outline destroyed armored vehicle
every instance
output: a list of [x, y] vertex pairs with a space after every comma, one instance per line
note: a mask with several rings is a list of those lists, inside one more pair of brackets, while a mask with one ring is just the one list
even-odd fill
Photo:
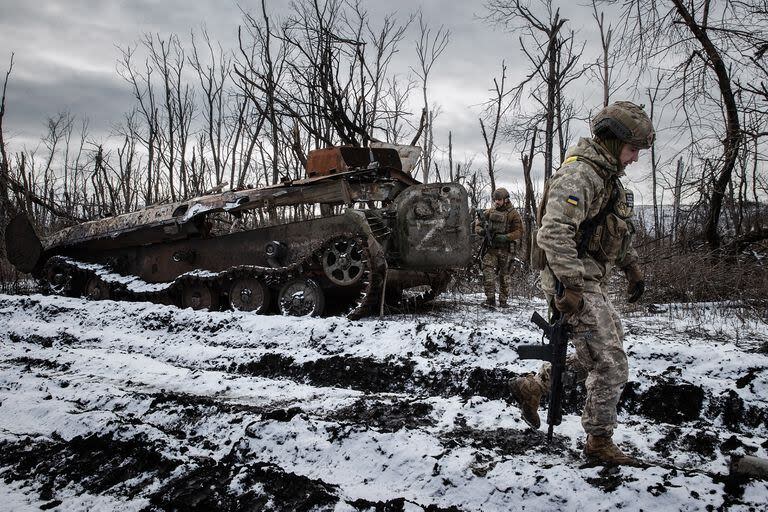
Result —
[[153, 205], [138, 211], [69, 227], [40, 240], [26, 216], [16, 216], [6, 228], [7, 258], [21, 271], [31, 273], [57, 294], [86, 296], [94, 299], [145, 300], [199, 309], [230, 308], [258, 313], [278, 312], [290, 315], [346, 314], [352, 318], [381, 312], [387, 306], [403, 309], [432, 298], [447, 287], [451, 269], [466, 266], [471, 258], [467, 193], [461, 185], [453, 183], [419, 183], [403, 166], [399, 151], [412, 159], [414, 147], [340, 148], [312, 151], [308, 158], [307, 177], [271, 186], [215, 193], [176, 203]]

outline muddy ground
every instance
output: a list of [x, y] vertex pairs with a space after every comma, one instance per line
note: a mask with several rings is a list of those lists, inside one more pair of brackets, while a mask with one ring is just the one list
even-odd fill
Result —
[[[430, 511], [540, 509], [765, 510], [768, 486], [764, 481], [728, 477], [727, 463], [732, 454], [768, 455], [768, 357], [759, 350], [768, 336], [759, 324], [742, 324], [738, 336], [727, 314], [703, 312], [695, 325], [710, 325], [695, 337], [688, 324], [667, 310], [664, 314], [630, 313], [626, 325], [631, 374], [619, 406], [621, 424], [615, 437], [624, 449], [649, 463], [643, 468], [584, 467], [579, 416], [584, 400], [584, 385], [569, 386], [564, 402], [565, 418], [548, 444], [544, 429], [530, 430], [509, 398], [512, 378], [535, 369], [538, 363], [516, 359], [515, 345], [539, 341], [537, 332], [526, 322], [537, 302], [519, 300], [507, 311], [483, 311], [476, 296], [452, 296], [418, 315], [351, 321], [341, 318], [297, 319], [200, 312], [147, 304], [96, 302], [34, 295], [27, 297], [0, 296], [0, 454], [1, 498], [15, 510], [426, 510]], [[742, 342], [751, 329], [751, 342]]]

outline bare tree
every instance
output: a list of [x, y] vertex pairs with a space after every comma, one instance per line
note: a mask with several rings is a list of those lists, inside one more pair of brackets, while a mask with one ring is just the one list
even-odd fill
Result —
[[[529, 142], [524, 144], [524, 149], [521, 153], [521, 159], [523, 167], [524, 182], [525, 186], [524, 211], [523, 219], [527, 236], [524, 237], [523, 243], [524, 261], [527, 266], [530, 261], [531, 253], [531, 234], [533, 230], [534, 221], [537, 217], [537, 208], [535, 200], [535, 196], [531, 174], [535, 155], [537, 126], [527, 131], [529, 135]], [[525, 141], [527, 137], [522, 138]]]
[[147, 55], [140, 65], [135, 60], [137, 47], [124, 48], [117, 72], [130, 84], [145, 122], [147, 133], [143, 138], [149, 154], [150, 169], [148, 173], [149, 186], [155, 179], [155, 188], [146, 194], [151, 199], [157, 199], [157, 194], [160, 190], [160, 176], [155, 173], [155, 164], [158, 160], [166, 170], [166, 190], [173, 202], [179, 193], [184, 194], [184, 180], [186, 180], [187, 150], [189, 144], [191, 124], [195, 109], [193, 89], [184, 81], [184, 69], [187, 59], [179, 38], [173, 34], [164, 40], [158, 36], [145, 34], [139, 43]]
[[392, 16], [385, 16], [378, 25], [371, 20], [359, 2], [351, 3], [334, 0], [293, 5], [295, 10], [277, 27], [273, 27], [264, 4], [260, 20], [246, 15], [247, 33], [240, 33], [240, 58], [235, 70], [243, 89], [263, 111], [270, 125], [272, 150], [264, 155], [272, 160], [274, 180], [278, 160], [269, 156], [278, 154], [283, 143], [291, 148], [298, 162], [304, 161], [306, 150], [324, 145], [345, 144], [364, 147], [371, 141], [378, 140], [377, 131], [389, 138], [394, 126], [395, 138], [401, 136], [404, 108], [411, 85], [402, 90], [388, 75], [389, 64], [403, 38], [411, 19], [399, 24]]
[[[0, 236], [4, 236], [4, 231], [7, 213], [10, 211], [9, 186], [8, 179], [10, 174], [8, 157], [4, 133], [4, 122], [8, 81], [10, 77], [13, 67], [14, 54], [12, 53], [10, 58], [10, 62], [4, 79], [2, 91], [2, 96], [0, 96], [0, 230], [3, 234]], [[5, 247], [4, 242], [0, 248], [0, 255], [4, 255]]]
[[603, 107], [607, 106], [610, 102], [611, 92], [623, 86], [628, 80], [626, 79], [619, 84], [615, 84], [614, 73], [613, 73], [618, 63], [618, 58], [617, 54], [613, 49], [613, 42], [614, 30], [609, 22], [606, 26], [604, 12], [598, 12], [596, 0], [592, 0], [593, 17], [598, 25], [601, 47], [601, 54], [597, 61], [595, 69], [595, 75], [603, 86]]
[[496, 159], [495, 148], [500, 128], [502, 124], [502, 120], [511, 105], [507, 98], [510, 92], [505, 90], [506, 82], [506, 74], [507, 68], [503, 60], [501, 66], [501, 79], [493, 78], [494, 89], [491, 89], [492, 97], [485, 103], [484, 110], [484, 114], [489, 123], [490, 133], [489, 135], [482, 117], [479, 120], [486, 151], [487, 170], [489, 177], [492, 191], [496, 189], [495, 172], [495, 163]]
[[416, 85], [415, 80], [410, 76], [403, 80], [397, 75], [387, 80], [387, 91], [384, 97], [384, 101], [388, 104], [387, 110], [389, 114], [383, 117], [385, 136], [386, 142], [397, 144], [405, 137], [408, 122], [407, 117], [407, 106], [410, 95]]
[[423, 147], [422, 156], [422, 181], [427, 183], [433, 152], [433, 125], [437, 113], [435, 107], [430, 105], [428, 95], [428, 85], [429, 77], [433, 67], [437, 60], [445, 50], [450, 40], [450, 31], [441, 25], [435, 33], [424, 19], [423, 15], [420, 11], [418, 19], [420, 36], [416, 43], [416, 48], [418, 59], [418, 67], [414, 71], [421, 83], [423, 106], [422, 124], [420, 123], [420, 133], [423, 127], [422, 142]]
[[144, 61], [144, 72], [137, 71], [135, 61], [136, 47], [128, 47], [121, 50], [121, 59], [118, 64], [118, 74], [124, 78], [131, 86], [134, 97], [137, 102], [137, 110], [141, 115], [146, 128], [146, 133], [134, 132], [140, 139], [147, 151], [146, 187], [144, 191], [144, 198], [145, 204], [152, 204], [157, 198], [156, 190], [158, 181], [155, 167], [159, 128], [158, 109], [152, 79], [153, 70], [148, 61]]
[[[654, 236], [658, 238], [663, 235], [660, 224], [660, 215], [658, 201], [658, 166], [659, 162], [656, 150], [655, 140], [650, 149], [651, 151], [651, 167], [652, 189], [651, 189], [653, 205], [654, 227]], [[652, 122], [656, 116], [656, 107], [658, 103], [661, 86], [664, 80], [664, 75], [657, 71], [656, 78], [656, 83], [653, 89], [647, 88], [647, 95], [649, 102], [649, 116]]]
[[[703, 233], [710, 247], [717, 250], [721, 244], [721, 238], [718, 230], [724, 199], [730, 185], [744, 135], [740, 114], [744, 106], [737, 92], [737, 84], [752, 82], [760, 70], [754, 57], [760, 54], [761, 43], [765, 42], [766, 26], [764, 14], [760, 14], [754, 3], [731, 0], [715, 3], [710, 1], [670, 0], [655, 2], [647, 0], [625, 0], [622, 4], [627, 22], [626, 31], [627, 47], [633, 51], [637, 62], [645, 66], [653, 66], [660, 59], [671, 59], [674, 64], [669, 71], [670, 87], [675, 93], [673, 100], [686, 119], [692, 149], [709, 165], [704, 167], [706, 184], [701, 189], [707, 196], [707, 214]], [[715, 151], [715, 144], [720, 145], [721, 151]]]
[[583, 74], [585, 70], [575, 68], [583, 51], [575, 51], [573, 47], [574, 34], [562, 35], [563, 28], [568, 20], [560, 17], [559, 9], [554, 9], [551, 0], [541, 0], [537, 3], [539, 7], [536, 11], [528, 3], [521, 0], [490, 0], [486, 5], [488, 12], [486, 19], [492, 23], [499, 24], [514, 32], [520, 33], [519, 39], [521, 50], [531, 64], [531, 69], [524, 79], [511, 89], [511, 99], [518, 105], [526, 88], [530, 88], [532, 97], [541, 107], [541, 114], [535, 114], [534, 117], [541, 116], [544, 122], [544, 179], [551, 177], [553, 170], [555, 132], [557, 127], [561, 159], [564, 154], [568, 138], [567, 134], [567, 122], [573, 114], [565, 114], [569, 109], [566, 104], [564, 90], [568, 84]]

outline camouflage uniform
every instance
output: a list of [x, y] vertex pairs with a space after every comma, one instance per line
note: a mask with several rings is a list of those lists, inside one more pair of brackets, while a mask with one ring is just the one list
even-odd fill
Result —
[[[605, 291], [607, 280], [614, 265], [627, 271], [637, 266], [637, 254], [631, 244], [633, 229], [630, 218], [632, 211], [632, 194], [623, 188], [617, 178], [623, 175], [617, 161], [604, 147], [591, 139], [581, 139], [577, 145], [570, 149], [562, 166], [549, 182], [545, 211], [535, 240], [546, 255], [547, 266], [541, 271], [541, 285], [551, 305], [554, 296], [557, 277], [566, 288], [583, 292], [584, 304], [580, 311], [567, 317], [571, 329], [571, 339], [577, 353], [568, 358], [570, 369], [586, 380], [587, 398], [582, 417], [582, 424], [586, 433], [595, 436], [610, 437], [617, 423], [616, 406], [628, 376], [628, 363], [623, 347], [623, 332], [620, 320]], [[581, 247], [584, 254], [579, 254], [584, 221], [595, 218], [610, 204], [616, 204]], [[542, 387], [549, 388], [549, 368], [546, 364], [538, 376]]]
[[[513, 257], [514, 242], [522, 238], [523, 232], [522, 220], [518, 212], [507, 201], [499, 208], [490, 208], [485, 211], [484, 215], [490, 229], [492, 238], [498, 235], [506, 235], [506, 240], [502, 242], [495, 241], [486, 251], [482, 259], [483, 279], [484, 290], [488, 303], [494, 303], [495, 298], [496, 280], [499, 284], [499, 301], [500, 305], [506, 305], [509, 293], [511, 278], [511, 265]], [[475, 223], [475, 233], [483, 236], [483, 226], [479, 219]]]
[[[636, 465], [638, 460], [624, 453], [611, 439], [617, 420], [616, 407], [628, 375], [627, 358], [623, 348], [623, 332], [620, 321], [604, 290], [613, 265], [623, 269], [628, 279], [628, 302], [637, 301], [645, 290], [645, 282], [631, 243], [634, 230], [632, 223], [633, 196], [620, 182], [624, 167], [638, 160], [639, 150], [652, 147], [655, 136], [651, 120], [639, 105], [620, 100], [604, 108], [591, 120], [593, 139], [581, 139], [568, 153], [558, 172], [547, 181], [537, 219], [539, 227], [531, 238], [531, 266], [541, 270], [541, 286], [551, 307], [556, 309], [570, 326], [571, 339], [576, 351], [567, 358], [566, 366], [586, 382], [587, 396], [581, 422], [587, 434], [584, 453], [588, 459], [610, 465]], [[551, 367], [546, 364], [537, 375], [531, 374], [514, 379], [511, 386], [511, 395], [520, 405], [523, 419], [536, 429], [541, 425], [538, 410], [540, 399], [549, 387]]]

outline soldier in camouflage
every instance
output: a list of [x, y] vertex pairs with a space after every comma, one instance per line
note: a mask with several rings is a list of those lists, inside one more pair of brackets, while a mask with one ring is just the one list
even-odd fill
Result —
[[[633, 204], [632, 192], [624, 188], [619, 180], [628, 164], [638, 161], [638, 150], [650, 148], [655, 136], [651, 121], [640, 106], [620, 100], [601, 110], [591, 122], [593, 138], [582, 138], [577, 145], [569, 149], [560, 168], [547, 183], [539, 213], [539, 227], [533, 251], [538, 252], [541, 270], [541, 286], [550, 305], [566, 317], [575, 351], [567, 360], [569, 370], [585, 381], [587, 395], [581, 422], [587, 435], [584, 455], [598, 462], [612, 464], [635, 464], [636, 460], [622, 452], [611, 440], [617, 421], [616, 407], [628, 376], [628, 362], [623, 347], [623, 332], [620, 320], [606, 293], [606, 283], [613, 267], [621, 268], [628, 280], [629, 302], [637, 301], [646, 287], [632, 243], [634, 229], [631, 219]], [[540, 372], [519, 378], [513, 384], [513, 394], [521, 406], [524, 419], [537, 428], [540, 423], [537, 410], [542, 396], [549, 388], [549, 365], [545, 364]]]
[[[494, 207], [486, 210], [483, 214], [485, 219], [485, 224], [490, 231], [492, 243], [490, 247], [487, 247], [482, 259], [483, 281], [486, 298], [485, 305], [491, 307], [496, 306], [495, 296], [496, 284], [498, 280], [499, 296], [499, 307], [506, 307], [509, 294], [514, 243], [523, 237], [523, 227], [522, 220], [519, 214], [511, 205], [508, 191], [503, 188], [499, 188], [493, 192], [493, 199]], [[483, 224], [480, 219], [476, 219], [474, 228], [477, 235], [485, 236]]]

